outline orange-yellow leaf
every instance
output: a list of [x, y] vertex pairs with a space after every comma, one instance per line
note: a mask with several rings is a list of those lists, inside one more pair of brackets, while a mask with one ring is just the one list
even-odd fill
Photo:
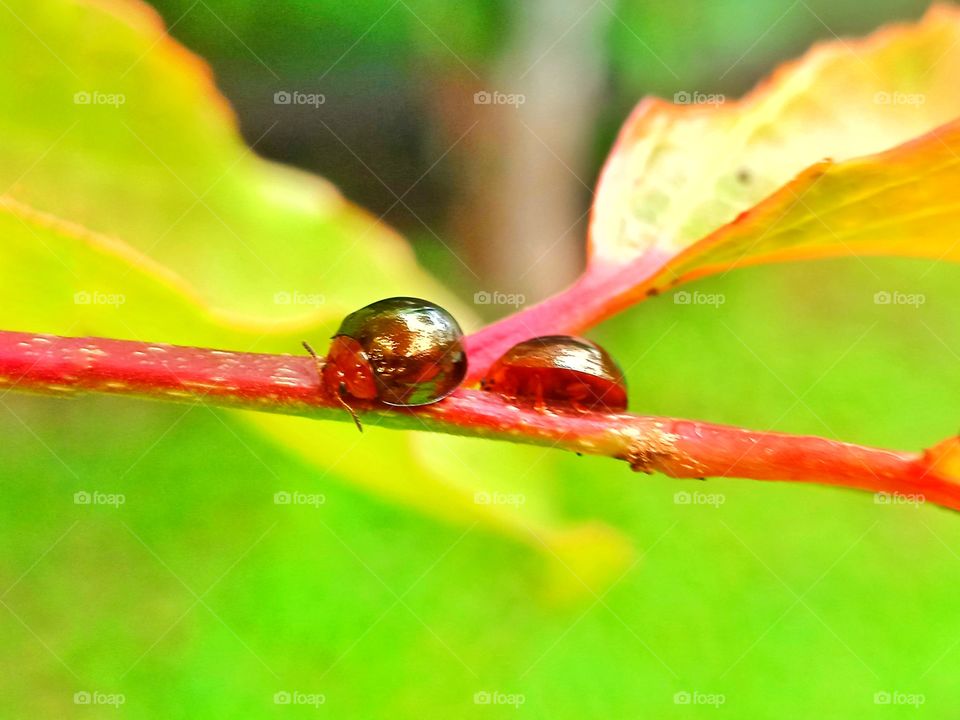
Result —
[[654, 288], [747, 264], [851, 254], [884, 254], [956, 259], [955, 241], [960, 235], [960, 212], [950, 196], [959, 174], [957, 131], [951, 126], [932, 132], [960, 115], [956, 78], [960, 75], [960, 9], [938, 5], [920, 23], [890, 27], [856, 43], [839, 40], [815, 48], [802, 59], [779, 70], [770, 80], [737, 103], [706, 95], [700, 104], [674, 105], [654, 99], [641, 103], [623, 130], [600, 179], [591, 225], [589, 263], [594, 278], [632, 272], [633, 284], [617, 283], [618, 306], [635, 301]]
[[954, 200], [960, 174], [960, 129], [951, 123], [960, 116], [960, 8], [934, 6], [920, 22], [887, 27], [860, 41], [839, 40], [818, 46], [801, 59], [780, 68], [768, 81], [737, 102], [701, 93], [686, 95], [687, 104], [673, 104], [657, 99], [644, 100], [627, 121], [601, 175], [591, 216], [587, 272], [572, 288], [472, 334], [467, 340], [471, 359], [470, 381], [479, 380], [492, 362], [510, 346], [533, 335], [583, 331], [628, 306], [680, 282], [751, 264], [844, 255], [894, 255], [956, 260], [960, 254], [960, 209]]

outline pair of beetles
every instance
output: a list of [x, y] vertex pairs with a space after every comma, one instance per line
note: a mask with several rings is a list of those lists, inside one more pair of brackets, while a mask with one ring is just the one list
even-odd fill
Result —
[[[377, 401], [390, 406], [410, 407], [430, 404], [445, 398], [461, 384], [468, 368], [461, 327], [446, 310], [426, 300], [398, 296], [376, 302], [346, 316], [333, 338], [326, 359], [321, 359], [307, 343], [303, 344], [316, 361], [323, 388], [348, 410], [360, 427], [349, 400]], [[626, 384], [622, 371], [603, 349], [585, 339], [559, 335], [532, 338], [515, 345], [493, 364], [481, 383], [481, 390], [496, 393], [513, 403], [533, 405], [537, 409], [619, 412], [627, 408]]]

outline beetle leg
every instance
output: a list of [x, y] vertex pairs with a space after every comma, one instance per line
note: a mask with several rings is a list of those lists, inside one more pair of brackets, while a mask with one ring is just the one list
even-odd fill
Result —
[[589, 388], [581, 383], [575, 382], [568, 385], [565, 390], [565, 394], [569, 399], [569, 404], [572, 409], [579, 413], [586, 413], [590, 412], [588, 407], [583, 405], [583, 401], [588, 400], [590, 393]]
[[344, 408], [346, 409], [353, 419], [357, 428], [362, 434], [363, 428], [358, 416], [351, 406], [347, 404], [343, 397], [346, 391], [346, 385], [342, 381], [339, 385], [336, 395], [337, 399]]
[[[360, 432], [364, 432], [358, 416], [351, 406], [347, 404], [343, 397], [346, 391], [346, 384], [341, 381], [334, 398], [348, 411]], [[315, 361], [322, 388], [324, 384], [323, 372], [324, 362], [310, 345], [305, 340], [301, 343]]]
[[539, 374], [535, 376], [535, 401], [534, 406], [537, 411], [543, 413], [547, 410], [546, 404], [544, 400], [542, 382]]

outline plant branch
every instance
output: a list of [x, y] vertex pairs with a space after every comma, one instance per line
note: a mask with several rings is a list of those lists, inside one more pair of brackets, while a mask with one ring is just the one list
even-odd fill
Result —
[[651, 251], [622, 266], [609, 266], [593, 262], [574, 284], [539, 303], [512, 314], [481, 329], [466, 338], [466, 347], [470, 362], [467, 378], [469, 384], [480, 380], [491, 365], [507, 350], [516, 343], [538, 336], [556, 334], [578, 334], [622, 310], [646, 298], [654, 280], [669, 258], [660, 252]]
[[[822, 438], [756, 431], [689, 420], [622, 414], [544, 412], [512, 405], [489, 393], [462, 388], [440, 403], [412, 409], [390, 408], [357, 401], [355, 408], [365, 424], [483, 437], [562, 448], [574, 452], [606, 456], [627, 461], [634, 470], [663, 473], [678, 478], [728, 477], [824, 483], [878, 492], [916, 495], [954, 510], [960, 509], [960, 441], [953, 437], [926, 452], [914, 453], [876, 449]], [[0, 387], [21, 391], [67, 396], [90, 392], [298, 415], [351, 422], [350, 416], [321, 386], [315, 361], [308, 356], [256, 354], [95, 338], [75, 338], [0, 331]]]

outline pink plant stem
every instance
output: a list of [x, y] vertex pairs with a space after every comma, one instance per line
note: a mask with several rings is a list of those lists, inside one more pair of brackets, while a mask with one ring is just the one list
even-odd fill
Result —
[[[918, 495], [944, 506], [960, 510], [960, 465], [955, 437], [921, 454], [864, 447], [822, 438], [763, 432], [687, 420], [620, 414], [545, 412], [512, 405], [491, 394], [462, 388], [440, 403], [415, 409], [396, 409], [372, 404], [354, 403], [363, 423], [493, 438], [548, 446], [626, 460], [637, 471], [664, 473], [677, 478], [726, 477], [813, 482], [857, 488], [877, 492]], [[97, 338], [75, 338], [0, 331], [0, 387], [20, 391], [64, 395], [94, 392], [350, 421], [350, 417], [321, 385], [315, 362], [308, 356], [255, 354]]]
[[525, 308], [487, 326], [465, 338], [470, 364], [467, 379], [468, 384], [479, 381], [492, 363], [514, 344], [538, 336], [556, 334], [577, 334], [644, 298], [648, 289], [645, 283], [659, 272], [670, 257], [660, 252], [650, 251], [623, 266], [608, 266], [594, 260], [573, 285], [535, 305]]

